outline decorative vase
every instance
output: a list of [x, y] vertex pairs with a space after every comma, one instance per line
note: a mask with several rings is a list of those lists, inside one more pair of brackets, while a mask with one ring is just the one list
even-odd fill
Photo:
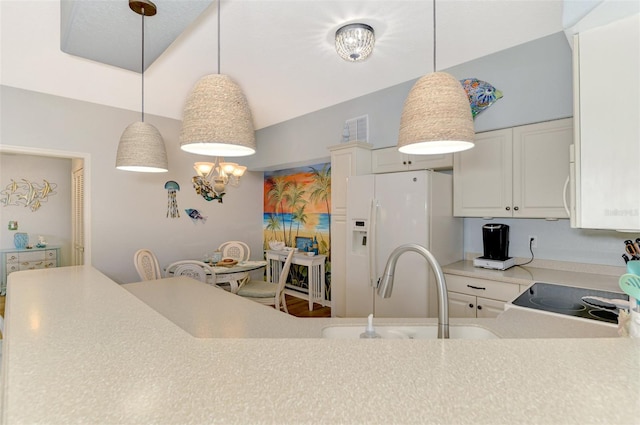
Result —
[[217, 250], [212, 254], [211, 259], [214, 265], [215, 264], [222, 260], [222, 252]]
[[17, 249], [24, 249], [28, 245], [29, 239], [28, 234], [26, 233], [19, 233], [21, 232], [14, 234], [14, 244]]

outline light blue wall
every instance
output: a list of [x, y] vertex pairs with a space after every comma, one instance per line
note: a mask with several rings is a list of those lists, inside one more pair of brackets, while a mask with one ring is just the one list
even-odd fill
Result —
[[[571, 50], [564, 33], [558, 33], [445, 70], [460, 79], [473, 77], [488, 81], [504, 93], [504, 97], [475, 118], [475, 129], [479, 132], [572, 116], [572, 67]], [[410, 81], [257, 131], [258, 154], [247, 161], [250, 169], [257, 170], [275, 169], [320, 162], [329, 158], [328, 147], [339, 143], [345, 120], [363, 115], [369, 115], [369, 142], [378, 148], [396, 145], [401, 112], [406, 96], [415, 81]], [[511, 225], [511, 256], [530, 257], [527, 238], [531, 234], [538, 236], [538, 247], [535, 251], [536, 258], [622, 266], [623, 240], [637, 235], [625, 235], [610, 231], [585, 230], [571, 229], [568, 220], [549, 222], [539, 219], [492, 220]], [[482, 252], [481, 226], [488, 221], [480, 219], [464, 219], [465, 252]]]

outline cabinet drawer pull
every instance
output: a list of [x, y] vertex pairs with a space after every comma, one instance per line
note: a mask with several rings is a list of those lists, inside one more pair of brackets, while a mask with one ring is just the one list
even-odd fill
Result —
[[475, 286], [467, 284], [467, 288], [468, 287], [472, 289], [482, 290], [486, 290], [486, 288], [482, 287]]

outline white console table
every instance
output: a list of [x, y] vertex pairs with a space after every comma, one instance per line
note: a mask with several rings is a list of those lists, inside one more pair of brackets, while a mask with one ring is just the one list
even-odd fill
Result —
[[60, 247], [44, 247], [46, 248], [16, 249], [0, 249], [0, 295], [6, 295], [7, 278], [10, 273], [22, 270], [29, 270], [59, 267], [60, 263]]
[[[308, 256], [303, 252], [295, 252], [291, 263], [308, 267], [308, 285], [309, 287], [307, 296], [309, 304], [309, 310], [313, 311], [313, 303], [316, 302], [323, 306], [327, 305], [325, 293], [325, 267], [326, 255], [320, 255]], [[286, 259], [287, 251], [278, 251], [266, 250], [267, 268], [267, 276], [270, 281], [277, 283], [282, 266]], [[305, 294], [296, 288], [291, 290], [285, 290], [286, 294], [299, 297]]]

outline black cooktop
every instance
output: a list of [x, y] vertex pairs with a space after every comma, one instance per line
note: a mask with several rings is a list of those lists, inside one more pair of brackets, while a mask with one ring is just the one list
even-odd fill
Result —
[[613, 307], [608, 307], [603, 304], [599, 306], [591, 305], [581, 299], [586, 296], [593, 296], [611, 299], [629, 299], [628, 295], [621, 293], [567, 286], [540, 282], [536, 282], [526, 291], [515, 299], [512, 304], [519, 306], [561, 314], [576, 317], [584, 318], [612, 323], [617, 323], [618, 315], [618, 309]]

